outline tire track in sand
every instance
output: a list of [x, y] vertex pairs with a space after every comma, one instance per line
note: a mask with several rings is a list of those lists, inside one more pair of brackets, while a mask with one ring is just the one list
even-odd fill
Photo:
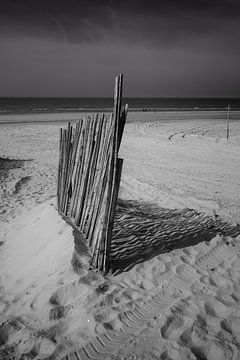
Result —
[[148, 322], [155, 317], [158, 317], [165, 312], [170, 309], [178, 302], [188, 296], [192, 287], [198, 287], [200, 291], [203, 285], [199, 279], [202, 271], [210, 270], [212, 267], [217, 268], [223, 260], [231, 261], [236, 252], [236, 248], [232, 247], [225, 243], [218, 243], [206, 253], [196, 258], [194, 266], [183, 264], [178, 267], [175, 275], [169, 279], [165, 279], [161, 285], [161, 289], [156, 289], [154, 294], [144, 300], [142, 304], [136, 304], [134, 308], [118, 315], [118, 319], [122, 325], [120, 331], [113, 331], [111, 330], [99, 335], [94, 339], [83, 347], [64, 356], [61, 360], [82, 360], [118, 359], [117, 355], [120, 349], [127, 345], [130, 341], [146, 327]]

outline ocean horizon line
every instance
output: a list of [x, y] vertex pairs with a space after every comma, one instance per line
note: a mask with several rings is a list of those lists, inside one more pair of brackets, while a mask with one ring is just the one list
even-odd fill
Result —
[[[204, 96], [123, 96], [123, 99], [182, 99], [186, 100], [187, 99], [191, 100], [193, 99], [202, 100], [200, 99], [207, 100], [228, 100], [226, 99], [233, 100], [240, 100], [240, 97], [225, 97], [221, 96], [217, 97], [209, 96], [202, 97]], [[0, 96], [0, 99], [114, 99], [110, 96]]]
[[[0, 114], [35, 113], [72, 112], [111, 112], [113, 107], [113, 97], [0, 97]], [[231, 110], [240, 110], [240, 98], [190, 98], [158, 97], [123, 97], [123, 103], [127, 103], [130, 111], [179, 111], [183, 110], [188, 111], [193, 110], [197, 111], [200, 110], [217, 111], [221, 110], [225, 111], [229, 104]]]

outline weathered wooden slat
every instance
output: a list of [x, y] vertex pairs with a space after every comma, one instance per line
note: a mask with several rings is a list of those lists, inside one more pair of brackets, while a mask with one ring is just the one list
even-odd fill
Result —
[[76, 225], [79, 226], [81, 220], [82, 212], [83, 207], [86, 200], [86, 191], [88, 180], [90, 166], [90, 162], [92, 154], [92, 148], [94, 135], [94, 131], [96, 123], [95, 123], [94, 118], [92, 122], [90, 118], [89, 120], [90, 124], [89, 129], [89, 133], [88, 133], [86, 149], [85, 148], [84, 164], [82, 176], [81, 183], [80, 195], [78, 203], [76, 221]]
[[116, 154], [115, 150], [117, 145], [116, 138], [116, 124], [117, 118], [113, 118], [113, 130], [110, 145], [109, 151], [108, 168], [105, 188], [106, 188], [103, 201], [102, 210], [101, 208], [102, 213], [102, 217], [100, 218], [99, 231], [100, 236], [98, 241], [101, 241], [96, 244], [97, 257], [96, 260], [96, 266], [101, 270], [99, 271], [104, 271], [104, 267], [105, 261], [104, 261], [106, 245], [107, 241], [109, 214], [112, 204], [111, 205], [114, 183], [114, 177], [116, 172], [115, 169], [116, 163], [115, 158]]
[[118, 150], [119, 150], [121, 142], [124, 129], [126, 121], [128, 109], [128, 105], [126, 104], [122, 109], [120, 115], [119, 121], [118, 138]]
[[93, 200], [92, 196], [94, 189], [95, 181], [97, 174], [97, 163], [99, 152], [99, 148], [101, 143], [102, 133], [103, 124], [104, 120], [104, 116], [102, 116], [99, 120], [96, 125], [96, 128], [94, 136], [94, 144], [92, 157], [91, 161], [87, 187], [86, 194], [86, 198], [89, 200], [84, 203], [84, 207], [82, 213], [82, 219], [80, 224], [82, 229], [83, 229], [83, 232], [87, 235], [88, 228], [87, 224], [92, 206], [92, 202]]
[[79, 202], [80, 191], [82, 186], [82, 180], [81, 182], [84, 165], [85, 152], [87, 141], [89, 126], [89, 120], [86, 116], [83, 120], [83, 124], [82, 139], [80, 146], [80, 150], [81, 154], [79, 161], [79, 165], [78, 172], [76, 178], [76, 190], [74, 202], [73, 207], [73, 212], [72, 216], [75, 223], [75, 219]]
[[79, 180], [82, 164], [83, 151], [85, 132], [85, 118], [80, 121], [79, 131], [80, 131], [76, 156], [72, 183], [73, 181], [73, 192], [70, 207], [70, 211], [69, 213], [71, 218], [75, 217], [76, 206], [77, 202], [77, 198], [80, 185]]
[[88, 206], [90, 200], [89, 198], [89, 194], [91, 190], [91, 186], [92, 178], [95, 172], [94, 165], [93, 167], [94, 154], [96, 150], [96, 143], [95, 139], [96, 135], [98, 132], [99, 125], [98, 120], [98, 115], [96, 115], [95, 119], [92, 120], [94, 121], [93, 125], [90, 142], [90, 148], [89, 155], [87, 161], [87, 165], [85, 179], [83, 192], [84, 200], [82, 203], [82, 208], [81, 206], [80, 213], [81, 217], [79, 220], [79, 226], [84, 234], [85, 234], [84, 227], [85, 218], [86, 214], [86, 210]]
[[79, 121], [76, 125], [76, 130], [74, 138], [74, 146], [72, 170], [72, 178], [71, 178], [73, 189], [75, 188], [75, 179], [77, 168], [78, 161], [80, 154], [79, 150], [78, 150], [81, 132], [82, 125], [82, 121]]
[[63, 130], [64, 129], [60, 128], [59, 137], [59, 158], [58, 171], [58, 175], [57, 192], [57, 204], [58, 210], [60, 210], [60, 206], [61, 192], [61, 185], [62, 173], [63, 155]]
[[99, 238], [103, 239], [104, 230], [102, 229], [104, 220], [106, 204], [106, 201], [108, 189], [107, 185], [108, 181], [109, 173], [109, 166], [110, 162], [108, 161], [105, 172], [104, 173], [102, 185], [102, 190], [100, 194], [100, 200], [97, 205], [95, 210], [94, 217], [94, 226], [92, 229], [91, 238], [89, 238], [89, 243], [91, 247], [93, 253], [95, 254], [99, 247], [98, 243], [99, 239]]
[[73, 129], [70, 123], [68, 123], [67, 136], [67, 145], [66, 167], [66, 171], [64, 183], [64, 191], [63, 198], [62, 211], [65, 215], [66, 213], [67, 204], [68, 198], [68, 188], [70, 172], [70, 162], [72, 150], [72, 133]]
[[80, 185], [78, 190], [77, 199], [75, 219], [75, 223], [77, 226], [77, 220], [79, 217], [79, 213], [82, 205], [83, 195], [83, 190], [86, 179], [86, 171], [88, 164], [87, 160], [88, 158], [89, 149], [91, 140], [91, 136], [89, 136], [89, 134], [91, 135], [91, 128], [93, 125], [90, 117], [86, 117], [85, 120], [85, 131], [83, 144], [82, 148], [82, 152], [81, 165], [78, 181]]
[[111, 209], [109, 215], [108, 222], [107, 220], [106, 238], [106, 242], [104, 250], [104, 261], [103, 268], [106, 273], [109, 269], [109, 262], [108, 262], [111, 243], [112, 233], [113, 229], [115, 212], [116, 208], [118, 195], [119, 193], [120, 183], [122, 171], [123, 163], [123, 159], [118, 158], [117, 161], [116, 173], [116, 177], [114, 180], [113, 197], [111, 205]]
[[121, 109], [122, 85], [122, 74], [115, 79], [114, 104], [113, 120], [114, 122], [114, 132], [112, 145], [111, 152], [111, 163], [109, 172], [108, 186], [108, 190], [106, 202], [106, 206], [105, 211], [104, 220], [102, 223], [103, 228], [102, 233], [102, 240], [101, 242], [97, 266], [101, 271], [105, 272], [107, 264], [106, 258], [107, 254], [108, 244], [110, 241], [112, 226], [109, 226], [109, 223], [112, 216], [114, 216], [114, 210], [115, 208], [113, 203], [114, 199], [115, 188], [115, 184], [117, 172], [117, 166], [118, 146], [119, 124], [120, 115]]
[[108, 129], [106, 132], [105, 142], [104, 145], [99, 168], [97, 169], [98, 173], [98, 182], [99, 186], [96, 187], [95, 197], [94, 202], [94, 210], [92, 214], [91, 220], [90, 235], [88, 236], [89, 240], [90, 246], [94, 246], [95, 241], [97, 229], [99, 225], [100, 221], [100, 214], [102, 209], [102, 205], [104, 197], [107, 180], [108, 172], [108, 166], [110, 159], [109, 151], [110, 147], [111, 139], [113, 135], [112, 130], [113, 122], [111, 117], [108, 124]]
[[61, 187], [61, 191], [60, 208], [60, 209], [62, 213], [63, 196], [64, 188], [64, 184], [66, 173], [66, 159], [67, 153], [66, 149], [67, 141], [67, 130], [65, 129], [63, 129], [63, 149], [62, 166], [62, 170]]
[[67, 186], [67, 191], [68, 197], [66, 210], [66, 214], [68, 214], [71, 203], [72, 196], [73, 192], [73, 173], [75, 166], [75, 162], [77, 151], [78, 144], [79, 138], [79, 133], [80, 123], [77, 123], [75, 128], [73, 129], [72, 138], [71, 153], [69, 171], [69, 176]]
[[[111, 171], [111, 166], [112, 162], [110, 157], [109, 159], [103, 185], [104, 190], [101, 209], [100, 207], [99, 211], [97, 221], [98, 222], [95, 230], [96, 234], [92, 246], [93, 258], [93, 262], [98, 269], [102, 272], [102, 268], [104, 252], [106, 237], [107, 224], [106, 223], [107, 216], [109, 203], [109, 199], [111, 192], [111, 178], [112, 174]], [[110, 148], [112, 148], [112, 144], [111, 146]], [[113, 139], [112, 142], [113, 144]]]
[[61, 206], [61, 210], [63, 213], [64, 203], [65, 185], [66, 181], [67, 174], [68, 160], [68, 136], [69, 124], [68, 122], [68, 127], [64, 132], [64, 161], [63, 163], [64, 169], [62, 183], [62, 197]]

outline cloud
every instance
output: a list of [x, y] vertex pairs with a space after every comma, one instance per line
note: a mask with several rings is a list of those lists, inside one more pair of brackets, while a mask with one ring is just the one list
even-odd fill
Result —
[[239, 67], [240, 55], [222, 54], [213, 54], [205, 52], [197, 52], [186, 49], [171, 48], [167, 50], [155, 48], [148, 48], [138, 45], [133, 46], [126, 44], [81, 44], [63, 43], [41, 39], [25, 38], [21, 39], [2, 39], [0, 63], [0, 96], [111, 96], [113, 89], [113, 80], [117, 73], [124, 72], [124, 96], [171, 96], [176, 97], [193, 96], [239, 96], [240, 82]]
[[201, 0], [197, 1], [181, 0], [172, 0], [164, 1], [156, 0], [120, 0], [46, 0], [37, 1], [29, 0], [1, 0], [0, 7], [0, 32], [6, 36], [28, 36], [80, 43], [101, 42], [108, 42], [149, 43], [157, 45], [178, 44], [187, 41], [192, 41], [193, 36], [197, 38], [213, 35], [220, 40], [222, 36], [226, 43], [234, 43], [234, 47], [238, 42], [238, 34], [240, 30], [240, 0]]

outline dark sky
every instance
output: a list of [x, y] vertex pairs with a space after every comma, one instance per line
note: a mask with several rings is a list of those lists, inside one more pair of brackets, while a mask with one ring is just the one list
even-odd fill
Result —
[[128, 96], [219, 97], [240, 97], [240, 0], [202, 0], [198, 1], [174, 0], [161, 1], [147, 0], [142, 1], [130, 0], [1, 0], [0, 5], [0, 96], [112, 96], [114, 76], [123, 71], [125, 79], [124, 95]]

